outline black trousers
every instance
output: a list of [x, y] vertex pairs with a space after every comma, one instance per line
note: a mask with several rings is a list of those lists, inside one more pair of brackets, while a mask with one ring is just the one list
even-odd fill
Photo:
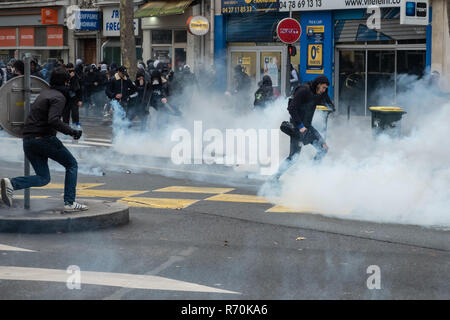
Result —
[[77, 125], [80, 121], [79, 120], [79, 107], [76, 100], [70, 99], [65, 108], [63, 111], [63, 122], [69, 124], [70, 122], [70, 117], [72, 117], [72, 123]]
[[277, 179], [294, 164], [294, 158], [300, 154], [303, 145], [312, 144], [316, 148], [317, 152], [314, 158], [315, 162], [320, 162], [327, 152], [328, 148], [323, 147], [325, 141], [320, 134], [315, 128], [311, 126], [306, 132], [302, 133], [298, 132], [297, 134], [291, 136], [290, 141], [290, 152], [288, 157], [284, 160], [275, 176]]

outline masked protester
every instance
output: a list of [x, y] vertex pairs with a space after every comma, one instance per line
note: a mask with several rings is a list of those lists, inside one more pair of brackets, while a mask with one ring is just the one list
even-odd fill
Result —
[[130, 80], [125, 66], [120, 66], [117, 71], [107, 84], [105, 92], [108, 98], [117, 100], [121, 105], [126, 112], [128, 107], [128, 103], [130, 96], [136, 92], [136, 88], [132, 81]]
[[279, 97], [280, 95], [276, 89], [272, 87], [272, 81], [269, 75], [264, 75], [262, 81], [259, 82], [259, 87], [257, 91], [255, 93], [255, 97], [254, 104], [255, 108], [260, 108], [264, 109], [269, 104]]
[[63, 112], [63, 123], [70, 124], [70, 118], [72, 118], [72, 125], [81, 131], [81, 125], [79, 115], [79, 109], [82, 105], [82, 94], [80, 82], [75, 72], [74, 66], [71, 62], [66, 65], [66, 69], [70, 76], [69, 85], [69, 98], [66, 104], [66, 108]]
[[166, 106], [167, 102], [166, 91], [163, 85], [161, 74], [158, 70], [154, 70], [151, 75], [150, 87], [151, 91], [150, 98], [150, 106], [154, 108], [157, 112], [157, 126], [160, 128], [164, 127], [168, 121], [168, 110]]
[[13, 205], [13, 191], [34, 187], [41, 187], [47, 185], [50, 181], [50, 173], [48, 163], [49, 158], [64, 166], [66, 170], [64, 193], [64, 212], [86, 211], [88, 207], [82, 204], [75, 202], [78, 169], [77, 162], [71, 153], [56, 136], [57, 131], [71, 136], [78, 140], [82, 135], [82, 131], [73, 129], [60, 120], [68, 98], [70, 77], [67, 71], [63, 68], [56, 68], [52, 73], [50, 81], [50, 88], [42, 91], [31, 106], [30, 112], [25, 122], [23, 130], [23, 148], [26, 156], [30, 162], [36, 174], [35, 176], [8, 178], [1, 179], [1, 194], [3, 202], [9, 206]]
[[315, 110], [317, 105], [327, 104], [327, 92], [329, 84], [329, 80], [324, 76], [319, 76], [314, 80], [306, 83], [298, 87], [289, 101], [288, 110], [291, 116], [290, 122], [292, 129], [290, 147], [290, 152], [288, 158], [283, 162], [274, 178], [278, 180], [285, 171], [293, 164], [293, 158], [299, 154], [303, 145], [311, 144], [318, 150], [314, 160], [319, 161], [327, 154], [328, 147], [325, 141], [317, 130], [311, 125]]
[[147, 124], [149, 111], [145, 108], [147, 107], [147, 103], [150, 99], [151, 93], [151, 85], [146, 79], [144, 70], [139, 69], [136, 76], [135, 85], [137, 93], [137, 97], [135, 99], [131, 99], [130, 102], [127, 114], [127, 118], [131, 121], [137, 116], [141, 121], [141, 130], [145, 129]]

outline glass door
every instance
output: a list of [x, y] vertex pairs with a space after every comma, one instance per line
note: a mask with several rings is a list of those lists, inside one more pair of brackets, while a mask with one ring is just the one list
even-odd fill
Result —
[[286, 72], [285, 68], [287, 51], [285, 46], [265, 46], [245, 47], [233, 46], [228, 48], [228, 61], [227, 65], [228, 69], [227, 76], [229, 89], [233, 87], [233, 78], [236, 66], [240, 65], [247, 74], [252, 80], [252, 86], [253, 94], [265, 74], [271, 77], [273, 87], [284, 96], [285, 92]]
[[350, 113], [354, 115], [365, 115], [366, 97], [366, 51], [364, 50], [343, 50], [339, 52], [339, 85], [338, 89], [339, 95], [339, 112], [345, 115], [350, 107]]
[[281, 93], [281, 52], [265, 52], [260, 52], [260, 81], [266, 75], [270, 76], [272, 81], [272, 85], [277, 91]]
[[395, 51], [382, 50], [368, 50], [367, 63], [368, 68], [367, 79], [368, 86], [367, 87], [367, 108], [374, 106], [393, 106], [395, 103], [396, 95], [395, 70], [396, 60], [395, 62], [396, 56]]

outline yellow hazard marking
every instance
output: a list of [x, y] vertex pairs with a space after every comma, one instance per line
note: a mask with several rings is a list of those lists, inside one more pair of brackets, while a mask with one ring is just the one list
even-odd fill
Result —
[[251, 195], [230, 194], [220, 194], [208, 198], [204, 200], [213, 201], [236, 202], [257, 203], [270, 203], [269, 201], [263, 198], [257, 196]]
[[[317, 208], [311, 208], [313, 207], [307, 208], [307, 207], [300, 209], [295, 209], [288, 207], [280, 205], [277, 205], [273, 207], [265, 211], [265, 212], [274, 213], [296, 213], [317, 214], [324, 214], [324, 212], [320, 212]], [[351, 213], [351, 209], [349, 208], [344, 208], [340, 210], [338, 211], [340, 212], [335, 212], [335, 214], [346, 215]]]
[[[52, 197], [50, 196], [31, 196], [31, 199], [46, 199]], [[14, 195], [14, 199], [24, 199], [24, 195]]]
[[163, 188], [155, 190], [152, 191], [159, 192], [168, 192], [189, 193], [195, 193], [214, 194], [220, 194], [229, 192], [234, 190], [234, 188], [219, 188], [201, 187], [179, 186], [171, 186]]
[[[77, 186], [77, 190], [79, 190], [96, 187], [104, 185], [104, 183], [78, 183]], [[37, 187], [32, 189], [64, 189], [64, 184], [49, 183], [48, 185], [41, 187]]]
[[158, 198], [136, 197], [131, 198], [124, 198], [119, 200], [118, 202], [125, 203], [130, 207], [151, 208], [176, 209], [182, 209], [187, 207], [199, 201], [200, 200], [186, 199], [178, 199]]
[[77, 191], [76, 195], [82, 197], [96, 197], [117, 198], [123, 198], [141, 194], [148, 192], [149, 191], [144, 190], [139, 191], [125, 190], [104, 190], [88, 189], [85, 189]]
[[277, 205], [265, 211], [265, 212], [269, 212], [284, 213], [284, 212], [289, 213], [303, 213], [309, 211], [307, 210], [298, 210], [290, 208], [285, 206], [279, 205]]

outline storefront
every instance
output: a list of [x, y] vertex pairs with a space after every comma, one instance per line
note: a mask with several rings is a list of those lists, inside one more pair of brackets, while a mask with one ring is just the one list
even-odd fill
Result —
[[75, 42], [75, 49], [74, 47], [75, 55], [73, 61], [80, 58], [87, 64], [96, 64], [101, 61], [101, 55], [100, 50], [101, 44], [100, 40], [101, 36], [101, 12], [97, 9], [81, 8], [75, 15], [75, 25], [73, 35]]
[[7, 62], [11, 59], [23, 59], [26, 53], [31, 53], [33, 58], [41, 64], [61, 58], [67, 61], [69, 48], [67, 44], [67, 28], [64, 27], [64, 7], [53, 7], [51, 8], [37, 8], [0, 10], [0, 60]]
[[[103, 18], [102, 39], [100, 49], [100, 54], [103, 60], [109, 64], [113, 63], [122, 64], [120, 36], [120, 12], [118, 4], [117, 6], [108, 6], [102, 7]], [[136, 56], [137, 60], [142, 60], [142, 33], [140, 30], [139, 19], [134, 19], [134, 29], [136, 40]], [[136, 6], [134, 10], [138, 10]]]
[[[292, 62], [299, 71], [301, 82], [309, 81], [320, 75], [326, 75], [331, 83], [329, 90], [330, 97], [334, 100], [339, 112], [346, 113], [349, 107], [352, 114], [365, 116], [369, 114], [368, 107], [381, 104], [392, 105], [396, 104], [396, 96], [402, 89], [397, 82], [401, 74], [413, 74], [421, 77], [431, 65], [431, 25], [412, 25], [400, 24], [400, 1], [395, 0], [383, 2], [380, 6], [381, 26], [376, 29], [370, 28], [368, 22], [374, 13], [367, 13], [368, 5], [351, 5], [355, 2], [331, 0], [332, 1], [305, 1], [305, 6], [300, 8], [292, 8], [292, 17], [299, 20], [302, 28], [302, 35], [297, 47], [297, 56], [292, 58]], [[240, 63], [256, 85], [265, 74], [270, 74], [275, 87], [280, 88], [284, 95], [287, 52], [285, 45], [277, 41], [275, 32], [278, 22], [289, 15], [289, 1], [282, 0], [278, 2], [279, 6], [272, 10], [268, 2], [260, 2], [266, 4], [265, 10], [255, 10], [255, 5], [246, 5], [244, 0], [222, 0], [222, 18], [216, 20], [216, 29], [222, 31], [223, 39], [220, 34], [215, 39], [225, 42], [228, 86], [232, 84], [234, 67]], [[218, 43], [216, 47], [220, 48], [222, 44]], [[308, 3], [314, 4], [308, 8]], [[297, 2], [302, 6], [303, 2]]]
[[190, 16], [201, 14], [200, 5], [192, 6], [193, 0], [186, 0], [184, 1], [166, 1], [150, 2], [142, 6], [134, 15], [141, 19], [143, 32], [143, 57], [144, 61], [150, 60], [158, 60], [169, 65], [170, 68], [176, 69], [188, 63], [194, 71], [199, 61], [203, 61], [201, 48], [205, 43], [198, 40], [201, 39], [192, 35], [187, 32], [186, 23]]
[[[257, 87], [264, 75], [269, 75], [275, 88], [283, 95], [285, 95], [286, 84], [287, 46], [277, 39], [276, 32], [276, 27], [279, 21], [289, 16], [289, 14], [278, 12], [277, 2], [262, 2], [254, 5], [248, 4], [244, 0], [234, 1], [222, 0], [222, 8], [224, 28], [224, 40], [226, 44], [226, 64], [227, 86], [229, 91], [233, 85], [233, 79], [236, 66], [240, 65], [245, 73], [252, 79], [252, 90], [256, 90]], [[298, 54], [291, 58], [291, 62], [298, 72], [300, 60], [299, 59], [300, 55]], [[299, 52], [299, 42], [294, 44]], [[297, 13], [294, 17], [298, 17]]]

